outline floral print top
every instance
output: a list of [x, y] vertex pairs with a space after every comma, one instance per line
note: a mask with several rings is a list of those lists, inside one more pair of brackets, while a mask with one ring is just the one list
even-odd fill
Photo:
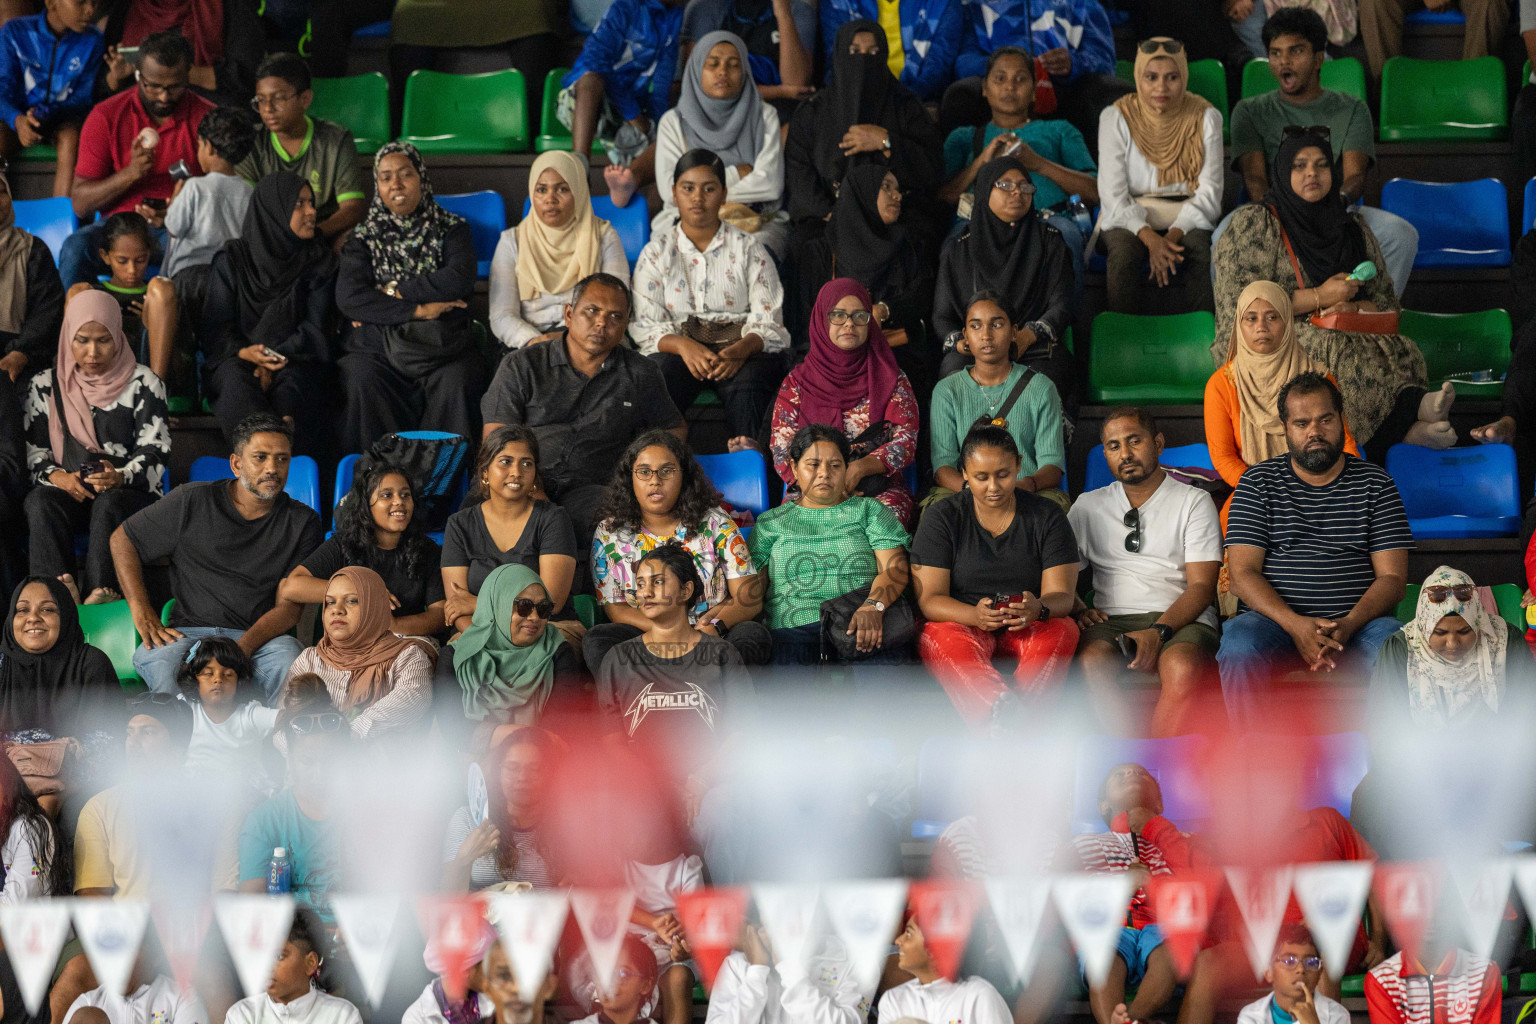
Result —
[[[164, 384], [148, 367], [140, 364], [117, 401], [109, 407], [91, 409], [100, 449], [123, 474], [124, 485], [163, 497], [166, 487], [171, 446]], [[74, 473], [79, 467], [63, 467], [54, 459], [49, 432], [49, 417], [57, 412], [53, 399], [54, 371], [50, 369], [33, 375], [22, 404], [23, 426], [26, 433], [28, 474], [35, 486], [53, 486], [48, 477], [58, 469]]]
[[754, 575], [755, 571], [746, 543], [736, 525], [723, 509], [717, 508], [708, 513], [700, 529], [689, 531], [681, 527], [673, 537], [659, 537], [646, 531], [612, 531], [607, 522], [599, 524], [594, 537], [591, 562], [597, 596], [603, 604], [636, 604], [634, 569], [637, 560], [666, 540], [677, 540], [691, 554], [704, 582], [704, 591], [691, 614], [691, 619], [729, 598], [728, 581]]
[[634, 313], [629, 332], [641, 354], [656, 354], [661, 339], [670, 334], [683, 334], [683, 324], [691, 315], [707, 321], [742, 321], [742, 336], [755, 333], [762, 337], [764, 353], [787, 351], [790, 339], [783, 322], [783, 290], [775, 265], [766, 250], [753, 236], [723, 221], [715, 236], [701, 253], [679, 227], [656, 236], [643, 249], [636, 266], [632, 284]]

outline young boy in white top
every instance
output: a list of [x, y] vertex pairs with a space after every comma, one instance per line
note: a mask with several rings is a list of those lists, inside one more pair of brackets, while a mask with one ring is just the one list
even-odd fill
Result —
[[1307, 928], [1301, 924], [1291, 924], [1282, 928], [1273, 957], [1264, 974], [1264, 981], [1272, 985], [1270, 994], [1244, 1007], [1239, 1013], [1238, 1024], [1350, 1024], [1350, 1014], [1340, 1003], [1315, 991], [1323, 969], [1317, 948]]
[[154, 973], [147, 963], [142, 949], [124, 993], [112, 992], [101, 986], [84, 993], [73, 1002], [64, 1018], [64, 1024], [140, 1024], [145, 1021], [160, 1024], [211, 1024], [207, 1009], [194, 990], [183, 992], [172, 978]]
[[976, 975], [951, 982], [939, 973], [926, 947], [923, 934], [915, 919], [911, 919], [896, 940], [899, 968], [913, 975], [913, 980], [887, 991], [879, 1002], [878, 1024], [895, 1024], [905, 1018], [939, 1022], [962, 1021], [966, 1024], [1013, 1024], [1012, 1013], [1003, 998], [991, 984]]
[[276, 963], [266, 991], [235, 1003], [226, 1014], [225, 1024], [265, 1024], [270, 1021], [286, 1021], [292, 1024], [362, 1024], [360, 1013], [355, 1006], [346, 1000], [328, 994], [316, 985], [324, 958], [324, 933], [310, 910], [297, 908], [288, 938]]

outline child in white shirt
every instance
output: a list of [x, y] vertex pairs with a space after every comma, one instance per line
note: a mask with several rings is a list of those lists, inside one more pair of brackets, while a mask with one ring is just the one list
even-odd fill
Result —
[[186, 763], [189, 774], [204, 772], [233, 776], [265, 792], [272, 789], [261, 761], [262, 751], [269, 746], [279, 711], [264, 706], [257, 698], [252, 660], [233, 640], [218, 636], [205, 638], [192, 646], [176, 677], [183, 696], [193, 707], [194, 726]]
[[1238, 1024], [1350, 1024], [1350, 1012], [1336, 1001], [1315, 991], [1321, 976], [1322, 964], [1314, 941], [1305, 925], [1297, 923], [1282, 928], [1269, 966], [1264, 973], [1264, 981], [1271, 985], [1271, 993], [1243, 1008], [1238, 1015]]
[[896, 939], [899, 968], [913, 975], [913, 980], [889, 990], [880, 998], [878, 1024], [894, 1024], [904, 1018], [914, 1018], [925, 1021], [963, 1021], [967, 1024], [1012, 1024], [1013, 1018], [1009, 1007], [994, 987], [984, 979], [973, 976], [950, 982], [938, 971], [926, 947], [921, 929], [914, 918]]

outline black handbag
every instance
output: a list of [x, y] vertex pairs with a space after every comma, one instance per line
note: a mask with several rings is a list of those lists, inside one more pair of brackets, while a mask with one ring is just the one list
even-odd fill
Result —
[[911, 603], [904, 594], [888, 605], [883, 614], [883, 633], [881, 645], [868, 652], [858, 651], [856, 635], [848, 632], [852, 616], [866, 603], [872, 583], [844, 595], [822, 602], [820, 606], [820, 638], [823, 661], [828, 660], [829, 650], [840, 662], [854, 662], [862, 660], [879, 651], [910, 645], [917, 636], [917, 617]]
[[436, 319], [380, 327], [386, 358], [397, 371], [408, 378], [419, 379], [454, 361], [475, 345], [473, 330], [467, 321], [445, 321]]
[[[850, 440], [850, 462], [865, 457], [889, 442], [892, 432], [888, 422], [883, 420], [872, 424], [858, 436]], [[858, 494], [868, 497], [876, 497], [891, 487], [891, 477], [886, 474], [870, 474], [860, 479], [855, 490]]]

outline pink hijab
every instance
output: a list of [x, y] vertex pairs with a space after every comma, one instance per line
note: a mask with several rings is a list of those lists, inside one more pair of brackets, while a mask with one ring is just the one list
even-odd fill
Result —
[[842, 350], [831, 339], [827, 315], [840, 301], [851, 295], [859, 298], [866, 310], [872, 309], [874, 303], [867, 289], [855, 279], [843, 277], [830, 280], [819, 292], [811, 317], [809, 354], [794, 371], [801, 393], [801, 420], [806, 424], [824, 424], [843, 430], [843, 416], [868, 397], [870, 425], [885, 419], [884, 412], [894, 391], [899, 373], [895, 356], [877, 321], [870, 319], [867, 343], [852, 352]]
[[[118, 400], [131, 381], [137, 366], [135, 356], [124, 336], [120, 308], [116, 300], [103, 291], [87, 290], [78, 294], [67, 303], [57, 349], [54, 376], [55, 407], [63, 413], [62, 418], [50, 411], [49, 422], [50, 443], [55, 461], [63, 465], [65, 461], [65, 431], [90, 452], [101, 452], [90, 409], [108, 407]], [[107, 372], [97, 376], [88, 376], [80, 369], [73, 356], [71, 343], [77, 333], [86, 323], [99, 323], [111, 333], [117, 349]]]

